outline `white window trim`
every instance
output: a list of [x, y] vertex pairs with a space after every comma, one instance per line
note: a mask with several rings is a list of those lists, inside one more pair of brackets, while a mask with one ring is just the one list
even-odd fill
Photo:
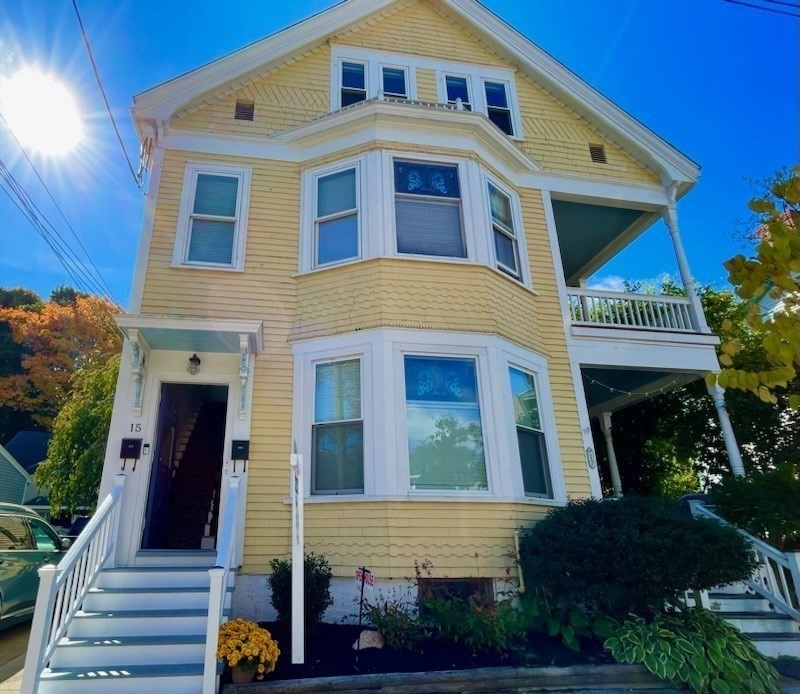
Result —
[[[243, 271], [244, 265], [252, 167], [244, 165], [228, 165], [211, 162], [194, 161], [186, 163], [176, 232], [172, 263], [173, 267], [223, 271]], [[232, 176], [239, 177], [239, 186], [236, 205], [236, 216], [232, 254], [232, 263], [228, 265], [187, 261], [191, 234], [190, 226], [198, 176], [201, 174]]]
[[[312, 229], [312, 267], [321, 268], [333, 266], [358, 260], [362, 258], [361, 243], [362, 231], [361, 218], [362, 198], [361, 187], [360, 160], [356, 160], [350, 163], [342, 165], [314, 174], [312, 185], [313, 196], [312, 211], [313, 216]], [[356, 216], [357, 252], [355, 256], [325, 263], [319, 263], [318, 258], [319, 227], [321, 218], [323, 222], [343, 216], [344, 212], [322, 218], [317, 215], [319, 199], [319, 180], [324, 177], [351, 169], [355, 169], [355, 195], [356, 199], [355, 212]]]
[[405, 70], [406, 76], [407, 98], [411, 100], [417, 100], [416, 72], [411, 56], [383, 53], [352, 47], [333, 46], [331, 56], [330, 100], [331, 112], [342, 108], [341, 102], [342, 80], [342, 63], [357, 63], [365, 66], [365, 79], [366, 99], [376, 98], [383, 87], [382, 67], [386, 67]]
[[[528, 288], [532, 288], [532, 280], [531, 263], [529, 259], [520, 201], [518, 193], [499, 179], [483, 170], [483, 196], [485, 207], [485, 212], [490, 238], [490, 249], [492, 260], [491, 266], [506, 277], [523, 285]], [[494, 244], [491, 205], [488, 188], [490, 184], [509, 197], [511, 205], [512, 217], [516, 237], [520, 277], [516, 278], [500, 268]]]
[[[304, 340], [293, 345], [295, 364], [293, 415], [293, 439], [307, 462], [306, 495], [310, 503], [388, 500], [490, 501], [542, 505], [562, 505], [567, 502], [546, 357], [497, 336], [441, 331], [378, 328], [355, 333]], [[410, 490], [403, 357], [407, 354], [452, 357], [477, 358], [478, 390], [489, 491]], [[362, 358], [362, 413], [364, 425], [364, 493], [351, 495], [310, 495], [311, 428], [313, 417], [315, 363], [356, 357]], [[553, 491], [553, 499], [525, 495], [516, 437], [516, 427], [510, 383], [509, 365], [535, 375]]]
[[[365, 216], [371, 212], [372, 205], [368, 203], [377, 192], [377, 182], [370, 180], [375, 177], [370, 175], [370, 160], [375, 160], [375, 154], [344, 159], [335, 163], [303, 171], [301, 183], [301, 227], [298, 271], [302, 273], [336, 267], [356, 262], [374, 254], [368, 235], [363, 231], [372, 228]], [[316, 218], [318, 189], [317, 179], [352, 168], [356, 168], [356, 184], [358, 256], [322, 264], [316, 264], [317, 225]]]

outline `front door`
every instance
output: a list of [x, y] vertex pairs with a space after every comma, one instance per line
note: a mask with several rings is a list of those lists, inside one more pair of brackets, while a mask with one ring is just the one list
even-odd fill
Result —
[[161, 397], [157, 421], [154, 453], [150, 473], [142, 545], [142, 550], [189, 550], [214, 549], [218, 517], [227, 411], [228, 386], [164, 383], [161, 387]]

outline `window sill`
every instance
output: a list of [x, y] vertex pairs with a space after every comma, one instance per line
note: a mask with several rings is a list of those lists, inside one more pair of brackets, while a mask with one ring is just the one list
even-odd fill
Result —
[[[428, 495], [417, 493], [403, 496], [399, 495], [387, 495], [373, 496], [361, 494], [357, 495], [333, 495], [329, 496], [317, 495], [304, 497], [304, 504], [355, 503], [384, 502], [397, 502], [474, 503], [517, 504], [552, 507], [566, 505], [566, 501], [562, 500], [532, 497], [502, 497], [487, 495], [465, 495], [461, 494], [445, 495]], [[283, 501], [284, 505], [291, 505], [291, 499], [285, 497]]]
[[171, 263], [171, 268], [176, 269], [199, 270], [222, 272], [237, 272], [239, 273], [244, 272], [244, 267], [232, 267], [209, 265], [200, 265], [176, 263]]

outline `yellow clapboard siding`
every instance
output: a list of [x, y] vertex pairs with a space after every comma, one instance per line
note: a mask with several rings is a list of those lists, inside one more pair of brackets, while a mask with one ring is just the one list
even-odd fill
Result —
[[[520, 190], [525, 232], [537, 295], [491, 269], [473, 265], [398, 259], [377, 259], [297, 277], [300, 171], [296, 165], [273, 161], [254, 161], [246, 260], [243, 273], [179, 269], [171, 266], [184, 166], [194, 155], [168, 150], [164, 160], [142, 308], [143, 313], [212, 317], [246, 317], [264, 320], [266, 348], [257, 358], [254, 379], [244, 565], [246, 572], [265, 572], [269, 559], [289, 553], [290, 521], [287, 497], [291, 440], [293, 359], [290, 347], [291, 339], [378, 326], [407, 325], [433, 329], [479, 330], [499, 334], [548, 356], [557, 427], [566, 487], [571, 497], [588, 496], [589, 486], [552, 259], [539, 191]], [[337, 575], [348, 575], [356, 563], [368, 563], [384, 577], [400, 578], [412, 574], [414, 561], [432, 560], [437, 575], [497, 577], [512, 564], [509, 558], [515, 529], [540, 517], [547, 508], [530, 504], [409, 501], [309, 504], [306, 513], [307, 547], [327, 555]], [[243, 160], [204, 154], [203, 159], [235, 163]]]
[[[300, 125], [330, 111], [330, 46], [326, 43], [307, 55], [265, 77], [256, 80], [172, 122], [175, 127], [223, 134], [268, 136], [272, 133]], [[613, 179], [660, 184], [657, 176], [590, 127], [587, 123], [526, 76], [518, 72], [515, 79], [525, 139], [518, 144], [547, 170], [579, 174], [592, 178]], [[510, 63], [497, 55], [478, 39], [435, 10], [427, 0], [416, 0], [381, 19], [331, 37], [336, 43], [395, 53], [416, 55], [445, 60], [514, 68]], [[438, 101], [434, 70], [420, 69], [417, 73], [418, 96], [422, 100]], [[255, 117], [253, 122], [237, 121], [233, 117], [236, 98], [255, 101]], [[605, 145], [607, 164], [594, 164], [589, 157], [589, 144]]]

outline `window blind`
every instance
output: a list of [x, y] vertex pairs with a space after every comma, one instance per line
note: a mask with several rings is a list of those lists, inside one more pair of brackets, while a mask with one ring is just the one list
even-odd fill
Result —
[[235, 217], [239, 182], [239, 177], [200, 173], [197, 177], [193, 213], [199, 215], [206, 215], [230, 217]]
[[352, 168], [318, 178], [317, 217], [323, 217], [356, 208], [356, 170]]
[[453, 257], [466, 257], [466, 250], [462, 232], [460, 203], [456, 201], [447, 201], [431, 199], [397, 197], [396, 205], [397, 249], [399, 253], [406, 253]]
[[191, 235], [187, 261], [192, 262], [232, 265], [233, 260], [233, 249], [235, 226], [235, 222], [200, 219], [192, 219], [191, 224]]

